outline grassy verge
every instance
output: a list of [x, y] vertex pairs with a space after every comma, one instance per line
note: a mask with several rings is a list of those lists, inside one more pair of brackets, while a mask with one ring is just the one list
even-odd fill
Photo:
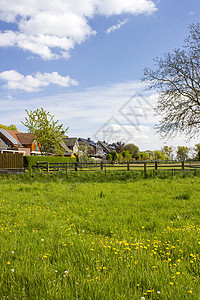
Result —
[[29, 174], [22, 176], [0, 176], [0, 183], [1, 192], [0, 199], [1, 229], [0, 246], [1, 252], [0, 261], [0, 298], [19, 299], [147, 299], [199, 299], [200, 291], [199, 266], [200, 231], [199, 222], [200, 213], [199, 206], [200, 179], [196, 177], [190, 178], [153, 178], [141, 179], [141, 173], [136, 177], [126, 177], [121, 171], [118, 176], [101, 174], [95, 179], [93, 175], [72, 174], [66, 179], [64, 174], [56, 175], [32, 174], [29, 180]]

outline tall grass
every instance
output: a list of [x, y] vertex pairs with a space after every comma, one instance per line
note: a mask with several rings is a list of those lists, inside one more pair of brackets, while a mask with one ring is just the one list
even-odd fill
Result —
[[196, 177], [192, 178], [142, 179], [138, 180], [129, 177], [122, 180], [111, 179], [106, 183], [89, 176], [87, 181], [85, 175], [74, 175], [67, 179], [63, 176], [57, 177], [53, 175], [49, 177], [42, 175], [37, 179], [33, 173], [29, 180], [29, 175], [14, 177], [1, 176], [0, 181], [1, 192], [0, 198], [1, 229], [0, 246], [0, 299], [21, 299], [155, 299], [199, 299], [200, 291], [199, 268], [200, 229], [199, 222], [200, 213], [199, 204], [200, 179]]

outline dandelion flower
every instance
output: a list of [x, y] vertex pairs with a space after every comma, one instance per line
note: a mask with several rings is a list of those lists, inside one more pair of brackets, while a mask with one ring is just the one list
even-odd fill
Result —
[[14, 269], [11, 269], [12, 272], [14, 272]]
[[41, 242], [44, 242], [44, 239], [41, 239]]

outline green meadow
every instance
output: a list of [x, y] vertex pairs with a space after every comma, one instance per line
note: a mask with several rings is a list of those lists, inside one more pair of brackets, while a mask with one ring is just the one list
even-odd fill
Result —
[[71, 299], [99, 300], [104, 299], [168, 299], [172, 300], [195, 299], [200, 299], [200, 271], [199, 267], [200, 257], [200, 178], [175, 176], [170, 178], [133, 178], [129, 177], [119, 178], [110, 176], [107, 180], [99, 179], [97, 174], [93, 176], [79, 175], [68, 178], [64, 176], [36, 175], [27, 175], [10, 176], [0, 175], [0, 216], [1, 220], [0, 237], [0, 299]]

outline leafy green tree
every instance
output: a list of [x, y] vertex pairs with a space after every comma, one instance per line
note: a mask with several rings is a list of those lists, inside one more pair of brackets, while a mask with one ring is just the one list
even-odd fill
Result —
[[121, 161], [122, 163], [123, 157], [122, 153], [118, 153], [118, 160], [119, 164]]
[[167, 156], [171, 158], [172, 153], [173, 151], [171, 146], [166, 146], [168, 145], [164, 146], [162, 149], [162, 152], [167, 155]]
[[62, 138], [67, 131], [69, 129], [63, 130], [63, 125], [58, 125], [58, 121], [54, 121], [54, 116], [53, 116], [42, 108], [28, 112], [26, 109], [26, 113], [29, 116], [25, 117], [25, 122], [21, 123], [26, 126], [28, 128], [28, 132], [34, 134], [35, 138], [40, 145], [40, 149], [42, 154], [47, 154], [47, 155], [53, 152], [54, 153], [58, 155], [63, 155], [65, 151], [63, 147], [61, 146], [62, 140]]
[[194, 148], [196, 158], [199, 159], [200, 159], [200, 144], [196, 144]]
[[95, 154], [95, 150], [92, 146], [88, 145], [81, 145], [80, 144], [79, 149], [82, 153], [82, 156], [84, 156], [88, 157]]
[[154, 150], [153, 158], [156, 160], [165, 160], [166, 158], [165, 154], [163, 152], [156, 150], [155, 152]]
[[112, 151], [107, 154], [107, 159], [111, 161], [111, 162], [115, 162], [117, 160], [118, 156], [116, 152], [114, 151]]
[[132, 153], [131, 155], [130, 151], [126, 150], [125, 149], [122, 153], [122, 155], [125, 161], [130, 161], [132, 157]]
[[111, 163], [112, 161], [112, 157], [111, 153], [108, 153], [106, 157], [108, 161], [109, 160]]
[[116, 152], [115, 151], [111, 151], [112, 159], [113, 163], [114, 162], [117, 160], [118, 156]]
[[12, 124], [9, 126], [10, 130], [17, 131], [18, 131], [17, 127], [13, 124]]
[[188, 154], [190, 149], [188, 147], [184, 146], [178, 146], [176, 154], [177, 154], [177, 159], [181, 161], [183, 161], [187, 159], [188, 159]]
[[131, 153], [132, 158], [138, 159], [139, 157], [140, 151], [139, 153], [139, 148], [135, 145], [133, 143], [129, 143], [131, 144], [128, 144], [123, 147], [123, 151], [129, 151], [130, 155]]
[[12, 124], [9, 126], [7, 126], [0, 124], [0, 128], [9, 130], [18, 131], [16, 126], [13, 124]]
[[140, 154], [139, 159], [142, 160], [146, 160], [150, 159], [150, 154], [146, 152], [140, 152]]

